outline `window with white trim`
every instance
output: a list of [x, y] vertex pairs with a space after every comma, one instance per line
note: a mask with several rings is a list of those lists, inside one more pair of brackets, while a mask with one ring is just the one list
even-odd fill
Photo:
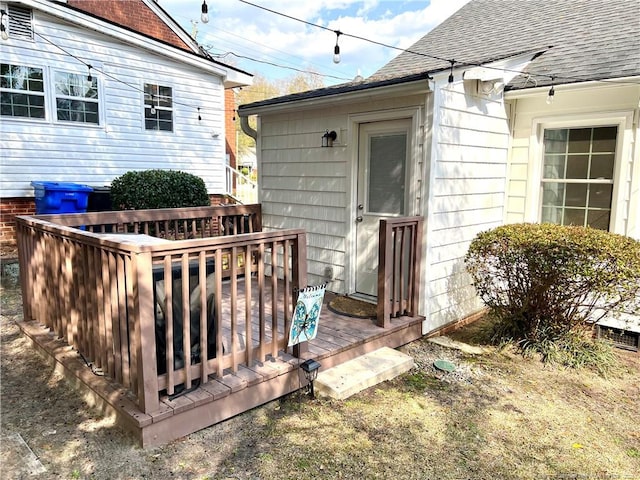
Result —
[[5, 116], [30, 118], [33, 119], [45, 119], [45, 95], [44, 88], [43, 69], [19, 65], [6, 64], [2, 63], [0, 66], [0, 115]]
[[97, 78], [93, 77], [89, 80], [88, 75], [84, 75], [75, 73], [55, 71], [55, 92], [57, 120], [93, 124], [100, 124], [99, 113], [99, 96], [98, 91]]
[[609, 229], [611, 217], [614, 182], [614, 169], [618, 126], [604, 126], [601, 127], [544, 129], [544, 153], [542, 183], [541, 221], [566, 225], [588, 226], [605, 230]]
[[144, 90], [145, 128], [147, 130], [173, 131], [173, 110], [172, 87], [144, 83]]

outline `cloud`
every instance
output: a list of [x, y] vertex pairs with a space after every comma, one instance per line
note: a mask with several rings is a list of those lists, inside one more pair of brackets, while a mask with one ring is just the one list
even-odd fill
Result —
[[[214, 52], [232, 51], [242, 55], [346, 78], [353, 78], [359, 70], [367, 77], [401, 52], [343, 35], [339, 39], [342, 61], [337, 66], [332, 62], [335, 33], [305, 24], [243, 3], [237, 0], [217, 0], [208, 2], [210, 21], [207, 25], [198, 25], [198, 42], [212, 46]], [[469, 0], [433, 0], [425, 6], [425, 1], [335, 0], [317, 0], [310, 2], [295, 0], [255, 0], [256, 4], [314, 24], [403, 49], [408, 47], [464, 5]], [[201, 2], [197, 0], [160, 0], [159, 4], [171, 14], [187, 31], [191, 30], [191, 19], [198, 20]], [[240, 62], [240, 67], [251, 72], [258, 72], [268, 77], [292, 75], [290, 71], [271, 69], [256, 63]], [[336, 83], [335, 79], [326, 83]]]

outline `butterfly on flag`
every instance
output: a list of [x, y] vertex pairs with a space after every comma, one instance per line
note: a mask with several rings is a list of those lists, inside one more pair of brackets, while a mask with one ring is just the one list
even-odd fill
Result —
[[319, 321], [320, 313], [325, 291], [326, 284], [322, 284], [324, 285], [307, 287], [299, 291], [298, 299], [295, 307], [290, 329], [288, 346], [296, 345], [302, 342], [309, 341], [316, 338]]

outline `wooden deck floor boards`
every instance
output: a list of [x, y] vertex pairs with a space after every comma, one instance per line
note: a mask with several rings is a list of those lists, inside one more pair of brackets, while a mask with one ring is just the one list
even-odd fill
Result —
[[[59, 355], [65, 343], [50, 338], [40, 326], [25, 324], [22, 329], [49, 355], [60, 363], [76, 362], [74, 365], [63, 365], [81, 381], [83, 386], [92, 390], [95, 396], [107, 401], [104, 409], [113, 411], [119, 418], [119, 423], [131, 431], [143, 446], [158, 445], [221, 421], [296, 390], [305, 384], [305, 379], [297, 367], [302, 360], [293, 357], [291, 348], [279, 351], [277, 357], [270, 356], [262, 361], [255, 360], [249, 365], [239, 364], [236, 373], [227, 368], [221, 378], [212, 373], [205, 384], [192, 383], [192, 390], [172, 398], [161, 394], [160, 410], [149, 414], [142, 413], [131, 401], [125, 401], [123, 394], [115, 395], [111, 383], [106, 378], [80, 374], [86, 367], [72, 355]], [[320, 317], [317, 337], [308, 343], [308, 351], [302, 358], [316, 358], [325, 369], [382, 346], [396, 347], [420, 337], [422, 317], [401, 317], [392, 319], [390, 327], [385, 329], [377, 326], [374, 320], [341, 316], [328, 309], [326, 305], [334, 294], [327, 293]], [[243, 302], [238, 302], [236, 309], [239, 322], [235, 332], [238, 349], [244, 348], [246, 341], [245, 307]], [[251, 310], [251, 343], [257, 347], [260, 334], [260, 304], [254, 299]], [[264, 304], [263, 328], [265, 337], [270, 341], [272, 333], [272, 300], [268, 294]], [[231, 352], [231, 327], [226, 321], [222, 326], [225, 353]], [[220, 319], [230, 319], [230, 301], [224, 301]], [[285, 318], [278, 318], [278, 331], [284, 332]], [[252, 290], [256, 294], [258, 282], [255, 276], [252, 280]], [[282, 301], [282, 287], [278, 287], [278, 301]], [[237, 289], [245, 289], [241, 281]], [[243, 299], [243, 291], [237, 297]], [[225, 299], [229, 298], [224, 290]]]

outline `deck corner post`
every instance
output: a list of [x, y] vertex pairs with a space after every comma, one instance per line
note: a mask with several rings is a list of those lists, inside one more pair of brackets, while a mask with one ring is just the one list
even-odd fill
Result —
[[413, 272], [414, 277], [413, 280], [414, 287], [412, 293], [413, 293], [411, 301], [411, 314], [415, 316], [419, 312], [420, 298], [421, 272], [422, 260], [422, 246], [424, 227], [424, 217], [418, 217], [418, 219], [415, 230], [415, 234], [413, 248], [414, 253]]
[[132, 255], [134, 265], [135, 279], [134, 289], [135, 295], [134, 319], [138, 320], [138, 326], [136, 330], [135, 347], [137, 351], [136, 357], [137, 361], [138, 383], [137, 387], [139, 407], [144, 413], [150, 413], [159, 410], [158, 376], [157, 372], [153, 297], [152, 274], [152, 262], [151, 253], [143, 252]]
[[393, 256], [392, 239], [392, 225], [388, 224], [387, 220], [381, 218], [379, 229], [379, 257], [377, 287], [378, 298], [377, 309], [377, 326], [387, 329], [390, 325], [391, 307], [390, 309], [393, 267], [392, 254]]
[[[294, 293], [296, 288], [301, 289], [307, 287], [307, 240], [305, 231], [302, 231], [297, 234], [295, 243], [292, 248], [292, 256], [293, 276], [292, 289]], [[293, 356], [299, 358], [308, 351], [308, 342], [303, 342], [293, 347]], [[292, 305], [296, 305], [297, 299], [293, 297]], [[288, 331], [284, 333], [288, 336]]]

